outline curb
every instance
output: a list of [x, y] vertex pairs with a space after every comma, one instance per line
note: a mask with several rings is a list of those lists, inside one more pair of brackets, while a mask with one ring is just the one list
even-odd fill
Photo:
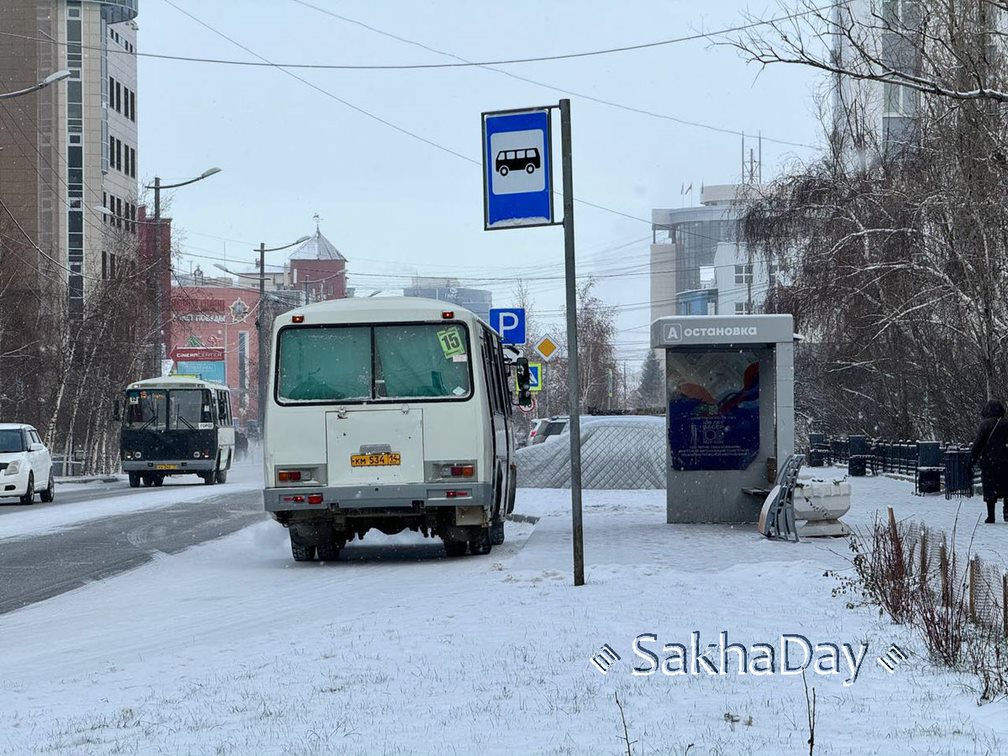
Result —
[[536, 524], [540, 518], [535, 516], [520, 514], [515, 514], [513, 513], [506, 516], [506, 520], [514, 522], [519, 522], [531, 524]]
[[80, 478], [74, 477], [55, 477], [54, 482], [58, 484], [72, 484], [77, 483], [84, 484], [88, 483], [105, 482], [109, 483], [121, 480], [117, 477], [105, 476], [91, 476], [89, 477]]

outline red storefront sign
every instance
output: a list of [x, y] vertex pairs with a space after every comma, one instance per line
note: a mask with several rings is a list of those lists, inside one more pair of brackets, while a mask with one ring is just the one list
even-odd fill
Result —
[[225, 360], [225, 350], [222, 348], [205, 348], [177, 347], [172, 350], [172, 358], [177, 362], [195, 362], [200, 361], [221, 362]]

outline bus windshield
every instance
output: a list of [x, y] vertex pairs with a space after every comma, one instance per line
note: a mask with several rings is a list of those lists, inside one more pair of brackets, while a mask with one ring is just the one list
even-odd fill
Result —
[[132, 429], [164, 429], [167, 418], [167, 392], [163, 390], [131, 390], [127, 392], [126, 409], [124, 420], [125, 427]]
[[280, 401], [305, 402], [467, 398], [471, 394], [468, 334], [465, 328], [457, 324], [391, 324], [374, 326], [333, 326], [285, 329], [280, 336], [277, 392]]
[[170, 391], [162, 389], [152, 390], [131, 390], [127, 392], [127, 401], [124, 422], [126, 428], [133, 430], [145, 429], [150, 430], [196, 430], [207, 427], [207, 423], [213, 424], [212, 403], [211, 393], [205, 389], [174, 389]]
[[171, 390], [169, 405], [169, 428], [179, 430], [187, 429], [192, 430], [200, 429], [201, 423], [205, 429], [206, 424], [213, 424], [211, 391], [204, 389]]

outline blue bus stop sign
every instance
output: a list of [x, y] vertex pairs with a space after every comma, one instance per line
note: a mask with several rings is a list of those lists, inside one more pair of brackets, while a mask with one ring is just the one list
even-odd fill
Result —
[[550, 111], [547, 107], [518, 111], [506, 111], [483, 114], [483, 147], [485, 230], [546, 225], [553, 224], [553, 206]]
[[501, 336], [501, 343], [515, 345], [524, 345], [526, 340], [525, 313], [524, 308], [491, 308], [489, 314], [491, 327]]

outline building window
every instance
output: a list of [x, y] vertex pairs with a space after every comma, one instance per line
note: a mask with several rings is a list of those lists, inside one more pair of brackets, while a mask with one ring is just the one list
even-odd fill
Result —
[[114, 279], [116, 277], [116, 273], [117, 263], [116, 256], [113, 252], [110, 256], [110, 277]]
[[753, 314], [754, 310], [751, 304], [747, 302], [735, 302], [734, 306], [736, 315], [746, 315]]
[[753, 277], [753, 267], [752, 262], [744, 265], [739, 265], [737, 263], [734, 267], [734, 279], [736, 285], [747, 285], [752, 283]]
[[136, 92], [131, 91], [129, 95], [130, 101], [130, 120], [136, 122]]
[[102, 280], [107, 280], [107, 252], [103, 250], [102, 253]]

